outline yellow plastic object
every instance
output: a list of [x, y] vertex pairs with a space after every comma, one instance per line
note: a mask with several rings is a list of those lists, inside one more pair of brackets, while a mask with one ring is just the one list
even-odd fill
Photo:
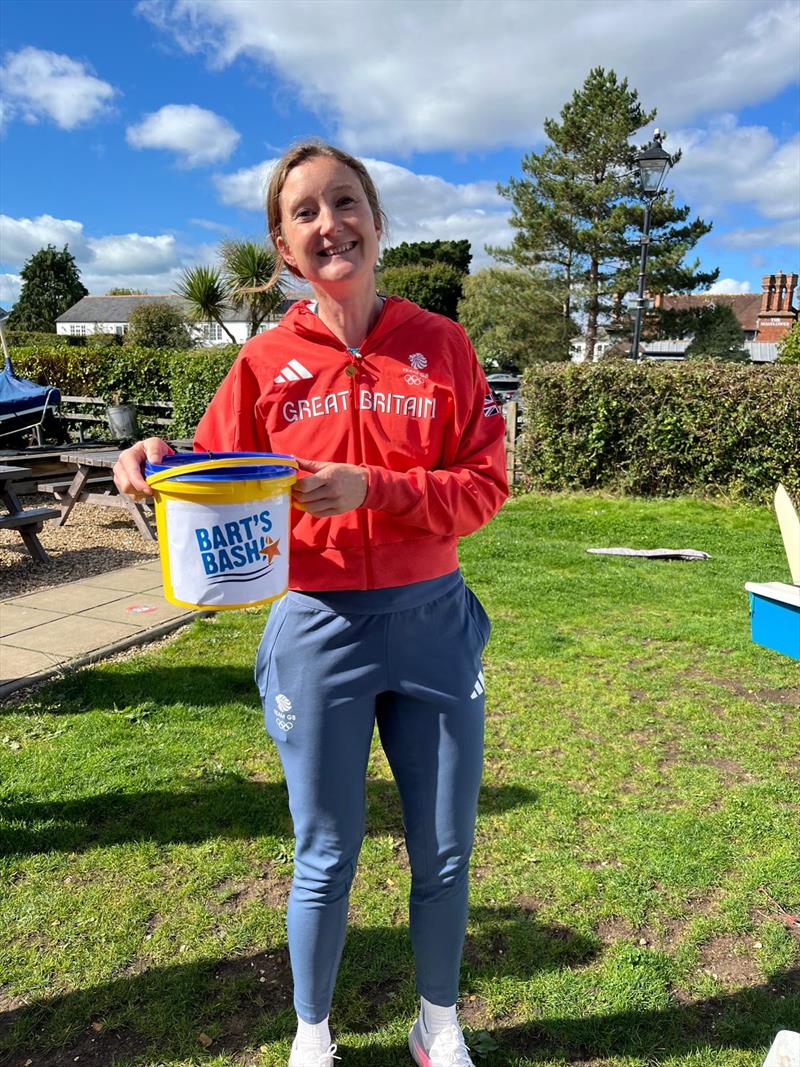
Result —
[[[205, 460], [162, 470], [146, 477], [153, 490], [165, 599], [179, 606], [213, 611], [232, 610], [272, 603], [288, 590], [291, 490], [296, 474], [250, 480], [202, 481], [209, 472], [227, 468], [278, 466], [298, 468], [297, 462], [291, 458], [262, 456]], [[198, 481], [177, 480], [188, 474], [197, 474]]]

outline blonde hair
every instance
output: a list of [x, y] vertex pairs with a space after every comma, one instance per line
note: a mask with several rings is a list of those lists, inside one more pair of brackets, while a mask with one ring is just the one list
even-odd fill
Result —
[[281, 234], [280, 196], [288, 174], [296, 167], [311, 159], [318, 157], [333, 158], [353, 170], [358, 177], [373, 215], [375, 226], [384, 234], [388, 227], [388, 220], [382, 208], [376, 186], [363, 163], [355, 157], [344, 151], [321, 140], [311, 139], [292, 145], [273, 167], [266, 194], [266, 212], [268, 233], [275, 249], [275, 267], [266, 287], [271, 289], [285, 269], [298, 278], [304, 277], [298, 270], [287, 263], [278, 248], [277, 239]]

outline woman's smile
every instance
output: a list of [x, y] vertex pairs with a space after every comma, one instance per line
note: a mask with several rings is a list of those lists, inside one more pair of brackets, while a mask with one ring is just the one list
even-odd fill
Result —
[[326, 257], [330, 257], [343, 254], [352, 250], [356, 246], [357, 242], [355, 241], [352, 241], [330, 248], [320, 250], [318, 255]]

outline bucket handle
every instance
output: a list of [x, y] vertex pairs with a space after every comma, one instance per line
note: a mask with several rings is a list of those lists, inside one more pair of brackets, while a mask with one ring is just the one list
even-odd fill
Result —
[[297, 460], [283, 456], [274, 458], [262, 457], [247, 457], [207, 460], [203, 462], [191, 463], [157, 472], [147, 477], [148, 484], [154, 486], [175, 477], [193, 473], [204, 472], [210, 469], [221, 469], [230, 467], [253, 466], [264, 466], [269, 465], [299, 467]]

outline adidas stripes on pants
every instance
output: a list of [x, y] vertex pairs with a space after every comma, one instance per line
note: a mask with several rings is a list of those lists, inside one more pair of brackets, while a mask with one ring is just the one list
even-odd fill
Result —
[[349, 892], [365, 828], [365, 775], [375, 723], [399, 790], [412, 876], [410, 922], [419, 993], [435, 1005], [455, 1004], [467, 914], [468, 875], [482, 766], [484, 701], [481, 655], [489, 635], [489, 619], [457, 570], [440, 578], [389, 589], [312, 594], [291, 593], [273, 605], [256, 660], [256, 679], [263, 702], [267, 731], [276, 742], [286, 778], [296, 840], [294, 877], [288, 907], [287, 924], [297, 1012], [306, 1022], [317, 1023], [328, 1015], [345, 936]]

